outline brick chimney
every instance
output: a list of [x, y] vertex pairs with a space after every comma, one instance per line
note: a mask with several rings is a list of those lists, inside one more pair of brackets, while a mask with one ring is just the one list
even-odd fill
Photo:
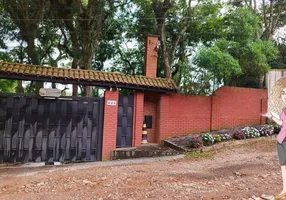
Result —
[[157, 65], [158, 49], [157, 44], [158, 40], [158, 36], [147, 35], [145, 41], [145, 55], [144, 62], [145, 60], [144, 67], [144, 76], [151, 78], [156, 78], [157, 69]]

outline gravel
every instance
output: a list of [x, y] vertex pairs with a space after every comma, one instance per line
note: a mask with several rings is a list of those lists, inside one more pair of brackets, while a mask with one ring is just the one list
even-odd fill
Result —
[[282, 188], [282, 183], [280, 169], [278, 162], [275, 141], [265, 141], [262, 143], [257, 143], [219, 150], [212, 157], [204, 158], [189, 159], [180, 157], [167, 157], [103, 162], [46, 167], [33, 168], [13, 167], [4, 167], [0, 168], [0, 199], [19, 200], [34, 200], [39, 199], [52, 200], [103, 199], [115, 200], [120, 199], [125, 200], [158, 199], [167, 200], [176, 199], [180, 200], [189, 199], [215, 199], [219, 200], [223, 199], [234, 200], [238, 199], [242, 200], [257, 199], [273, 199], [273, 195], [278, 194]]

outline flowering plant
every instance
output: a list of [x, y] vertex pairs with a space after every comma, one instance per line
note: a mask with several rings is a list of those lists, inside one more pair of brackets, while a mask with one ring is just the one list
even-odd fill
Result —
[[207, 134], [203, 134], [202, 137], [203, 143], [205, 146], [209, 146], [213, 144], [214, 144], [214, 140], [213, 136], [209, 133], [205, 133]]
[[221, 140], [224, 141], [230, 140], [232, 138], [230, 134], [221, 134]]
[[236, 130], [233, 134], [233, 137], [236, 139], [240, 140], [245, 138], [245, 135], [243, 131], [241, 130], [237, 131]]
[[280, 132], [281, 128], [281, 126], [276, 124], [273, 125], [274, 129], [274, 134], [278, 134]]
[[217, 143], [222, 141], [222, 139], [220, 135], [218, 134], [212, 134], [212, 136], [214, 139], [214, 143]]
[[244, 132], [246, 138], [255, 138], [260, 137], [260, 133], [259, 132], [256, 128], [252, 127], [246, 127], [241, 130]]
[[203, 142], [200, 137], [192, 137], [189, 142], [189, 146], [192, 148], [198, 148], [203, 146]]
[[265, 125], [261, 127], [258, 129], [258, 130], [261, 136], [269, 136], [274, 134], [274, 126], [272, 125]]

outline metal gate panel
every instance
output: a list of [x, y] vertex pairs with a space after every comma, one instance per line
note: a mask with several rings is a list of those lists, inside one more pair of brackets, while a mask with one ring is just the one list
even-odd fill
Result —
[[54, 99], [39, 97], [34, 97], [23, 95], [12, 95], [0, 94], [0, 163], [5, 162], [26, 162], [31, 161], [35, 162], [72, 161], [94, 161], [101, 160], [102, 142], [103, 110], [103, 98], [86, 98], [64, 97]]
[[120, 95], [119, 98], [118, 109], [118, 113], [117, 132], [116, 143], [116, 147], [131, 147], [132, 145], [133, 122], [134, 96], [132, 95]]

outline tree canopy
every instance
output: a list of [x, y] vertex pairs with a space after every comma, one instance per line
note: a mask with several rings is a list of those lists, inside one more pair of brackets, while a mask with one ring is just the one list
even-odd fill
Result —
[[[286, 2], [282, 0], [269, 1], [243, 0], [217, 1], [209, 0], [136, 0], [132, 1], [128, 0], [109, 1], [103, 0], [73, 0], [69, 1], [57, 0], [0, 0], [0, 60], [53, 66], [110, 71], [116, 71], [133, 75], [142, 75], [144, 64], [144, 41], [147, 34], [158, 35], [160, 43], [157, 76], [162, 77], [172, 78], [180, 88], [180, 92], [195, 94], [209, 94], [218, 87], [222, 85], [263, 88], [265, 73], [272, 68], [285, 68], [286, 43], [284, 38], [279, 40], [276, 33], [286, 25]], [[43, 83], [12, 81], [0, 80], [1, 91], [36, 93], [42, 87]], [[73, 85], [73, 95], [92, 96], [98, 93], [95, 88]], [[58, 87], [53, 83], [51, 87]]]

